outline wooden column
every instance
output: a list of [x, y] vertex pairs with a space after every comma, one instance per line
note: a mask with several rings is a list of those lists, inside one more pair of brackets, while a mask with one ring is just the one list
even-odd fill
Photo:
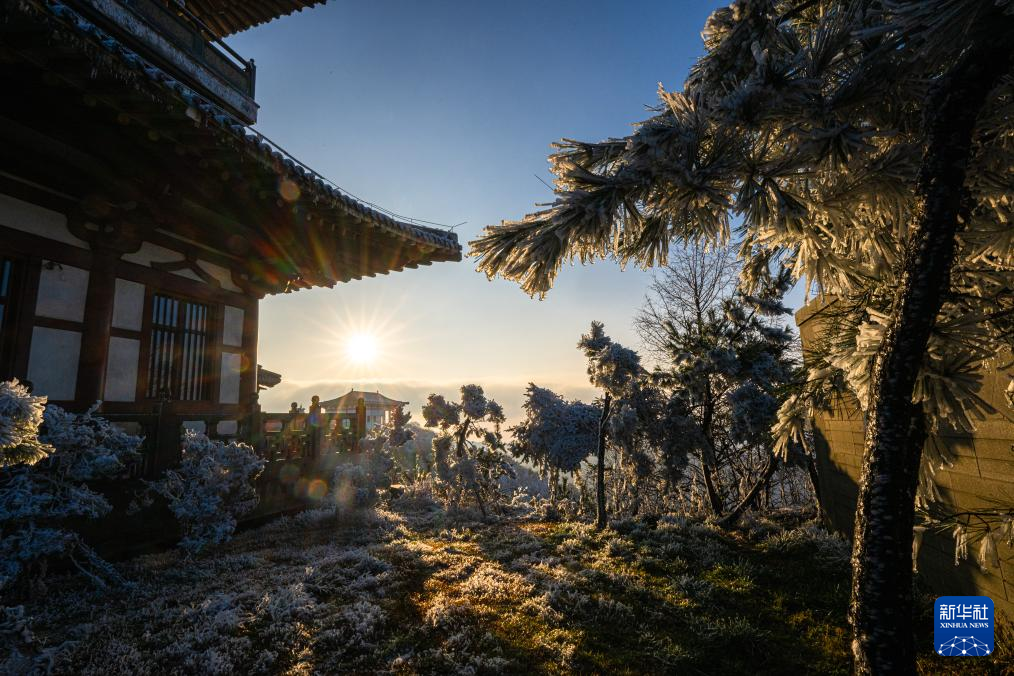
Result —
[[93, 243], [91, 268], [89, 274], [76, 387], [76, 399], [79, 406], [88, 407], [103, 398], [115, 292], [116, 266], [121, 253], [109, 247]]
[[258, 314], [259, 298], [251, 296], [244, 309], [242, 347], [243, 351], [241, 367], [240, 384], [241, 426], [240, 435], [257, 448], [262, 434], [257, 378]]
[[244, 309], [242, 348], [243, 352], [240, 379], [240, 401], [244, 413], [248, 413], [250, 408], [257, 402], [257, 353], [258, 331], [258, 298], [250, 298]]

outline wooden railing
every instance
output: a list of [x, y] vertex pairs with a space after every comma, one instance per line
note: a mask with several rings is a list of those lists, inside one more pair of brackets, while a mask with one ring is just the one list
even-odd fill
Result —
[[108, 413], [100, 411], [96, 414], [118, 425], [126, 431], [144, 438], [140, 462], [132, 469], [131, 478], [137, 480], [154, 480], [179, 463], [182, 457], [183, 430], [199, 422], [209, 437], [224, 440], [234, 439], [250, 444], [267, 463], [257, 483], [260, 503], [256, 511], [247, 517], [257, 518], [304, 508], [320, 500], [327, 491], [335, 468], [339, 463], [349, 461], [349, 455], [356, 447], [353, 431], [344, 429], [335, 417], [322, 412], [314, 417], [300, 410], [283, 413], [263, 413], [258, 410], [239, 422], [235, 435], [218, 435], [218, 423], [236, 418], [233, 413], [201, 414], [177, 412], [172, 401], [156, 402], [148, 412]]
[[[222, 436], [217, 433], [217, 423], [235, 418], [225, 414], [181, 414], [172, 411], [170, 402], [155, 403], [151, 412], [109, 413], [99, 411], [97, 415], [116, 424], [129, 433], [140, 436], [144, 439], [141, 449], [142, 460], [131, 471], [132, 478], [153, 479], [180, 462], [183, 433], [187, 426], [196, 423], [203, 423], [204, 431], [210, 438], [220, 439], [235, 438]], [[244, 431], [242, 424], [236, 436], [242, 438]]]
[[248, 124], [256, 121], [255, 89], [256, 69], [253, 61], [245, 59], [229, 47], [181, 3], [170, 0], [65, 0], [72, 7], [94, 21], [143, 57], [234, 112]]
[[140, 462], [134, 466], [129, 479], [114, 481], [105, 491], [116, 506], [112, 514], [88, 527], [87, 540], [105, 554], [123, 556], [167, 545], [179, 537], [178, 526], [165, 505], [158, 503], [134, 514], [127, 508], [145, 480], [154, 480], [181, 461], [183, 431], [186, 423], [202, 423], [210, 438], [233, 439], [251, 444], [267, 463], [256, 484], [259, 500], [257, 508], [243, 517], [243, 521], [254, 521], [323, 504], [327, 498], [336, 465], [353, 460], [348, 452], [354, 449], [353, 433], [342, 434], [342, 425], [337, 423], [338, 436], [331, 430], [332, 416], [321, 414], [313, 425], [306, 412], [263, 413], [258, 410], [239, 422], [236, 435], [218, 435], [218, 422], [236, 419], [234, 413], [207, 414], [179, 413], [171, 401], [156, 402], [149, 410], [127, 413], [97, 411], [98, 415], [118, 425], [129, 433], [144, 437]]

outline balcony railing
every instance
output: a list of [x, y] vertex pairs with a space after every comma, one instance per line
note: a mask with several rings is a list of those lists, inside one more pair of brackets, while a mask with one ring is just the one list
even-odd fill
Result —
[[87, 14], [125, 44], [156, 65], [238, 116], [243, 121], [250, 124], [256, 121], [257, 106], [254, 101], [256, 70], [254, 62], [243, 58], [220, 39], [196, 16], [175, 0], [74, 0], [71, 4]]

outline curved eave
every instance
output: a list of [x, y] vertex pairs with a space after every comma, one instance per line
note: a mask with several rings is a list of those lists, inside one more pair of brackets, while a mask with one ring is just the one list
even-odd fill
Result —
[[336, 246], [326, 260], [314, 260], [304, 252], [281, 251], [272, 278], [259, 286], [267, 294], [338, 283], [444, 261], [461, 261], [462, 249], [454, 233], [398, 220], [354, 199], [272, 145], [226, 111], [140, 56], [66, 5], [44, 0], [22, 4], [22, 8], [45, 21], [48, 27], [65, 39], [64, 44], [79, 43], [94, 67], [110, 73], [126, 89], [135, 89], [141, 96], [131, 102], [133, 116], [151, 115], [201, 138], [217, 152], [234, 153], [261, 181], [279, 185], [287, 180], [298, 187], [298, 197], [273, 213], [266, 207], [262, 221], [275, 230], [272, 234], [282, 240], [330, 242]]
[[294, 13], [320, 5], [325, 4], [326, 0], [189, 0], [186, 4], [187, 9], [197, 16], [220, 37], [225, 37]]

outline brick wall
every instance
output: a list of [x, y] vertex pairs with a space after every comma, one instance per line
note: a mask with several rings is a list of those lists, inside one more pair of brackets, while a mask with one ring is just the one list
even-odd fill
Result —
[[[974, 436], [941, 433], [930, 440], [953, 458], [950, 465], [935, 465], [937, 486], [947, 508], [959, 511], [1014, 506], [1014, 413], [1003, 396], [1010, 379], [1005, 373], [989, 370], [980, 395], [999, 411], [980, 423]], [[830, 527], [850, 537], [853, 531], [863, 447], [863, 418], [854, 399], [843, 398], [830, 413], [818, 415], [815, 420], [817, 463], [820, 480], [819, 497]], [[999, 567], [982, 572], [974, 556], [954, 566], [954, 542], [950, 532], [934, 533], [926, 531], [918, 562], [921, 579], [938, 595], [986, 595], [993, 599], [997, 608], [1014, 620], [1014, 550], [998, 541]], [[805, 349], [817, 337], [819, 318], [812, 303], [795, 315]], [[973, 556], [978, 545], [977, 541], [969, 550]]]

